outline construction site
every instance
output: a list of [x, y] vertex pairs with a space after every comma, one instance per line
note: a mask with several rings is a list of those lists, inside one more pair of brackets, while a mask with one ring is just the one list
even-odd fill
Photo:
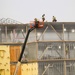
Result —
[[[19, 67], [16, 75], [71, 75], [75, 75], [75, 22], [44, 22], [44, 27], [40, 29], [41, 28], [37, 28], [32, 31], [29, 36], [26, 44], [26, 48], [24, 50], [21, 62], [21, 65]], [[23, 45], [25, 39], [28, 31], [30, 27], [29, 24], [30, 23], [24, 24], [22, 23], [14, 20], [10, 18], [4, 18], [0, 19], [0, 75], [15, 75], [14, 73], [16, 68], [16, 65], [18, 61]]]

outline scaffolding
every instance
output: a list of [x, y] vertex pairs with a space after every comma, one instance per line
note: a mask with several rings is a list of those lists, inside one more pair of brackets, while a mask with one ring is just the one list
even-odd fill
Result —
[[1, 18], [0, 20], [0, 24], [24, 24], [20, 22], [12, 19], [10, 18]]
[[[75, 73], [75, 22], [45, 22], [44, 28], [40, 29], [36, 29], [32, 31], [28, 39], [28, 42], [24, 53], [22, 59], [22, 64], [25, 64], [26, 60], [27, 60], [29, 64], [32, 63], [37, 63], [38, 67], [36, 66], [37, 69], [35, 70], [38, 70], [38, 75], [74, 75]], [[5, 22], [10, 19], [6, 19], [8, 20], [2, 19], [4, 20], [0, 20], [0, 44], [3, 45], [18, 45], [22, 46], [24, 40], [26, 36], [27, 32], [29, 28], [29, 24], [21, 24], [23, 23], [17, 24], [19, 23], [12, 24], [10, 23], [9, 25]], [[11, 64], [13, 63], [12, 61]], [[30, 71], [31, 67], [29, 70]], [[6, 23], [3, 23], [4, 22]], [[27, 69], [28, 71], [28, 68]]]

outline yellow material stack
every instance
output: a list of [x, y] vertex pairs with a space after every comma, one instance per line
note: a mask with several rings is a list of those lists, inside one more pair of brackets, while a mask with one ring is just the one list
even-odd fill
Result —
[[38, 63], [29, 63], [27, 64], [23, 64], [21, 65], [21, 69], [22, 73], [21, 71], [22, 75], [38, 75]]
[[[5, 45], [1, 45], [0, 48], [0, 75], [13, 75], [15, 71], [16, 66], [15, 62], [19, 61], [18, 60], [18, 58], [20, 54], [21, 46], [15, 46]], [[19, 68], [17, 75], [38, 75], [38, 63], [25, 63], [27, 64], [24, 63], [23, 65], [23, 62]], [[11, 63], [10, 64], [10, 62], [11, 62]], [[11, 64], [12, 63], [14, 64]]]
[[9, 46], [8, 45], [4, 46], [6, 45], [1, 45], [0, 48], [0, 75], [10, 75], [10, 57]]

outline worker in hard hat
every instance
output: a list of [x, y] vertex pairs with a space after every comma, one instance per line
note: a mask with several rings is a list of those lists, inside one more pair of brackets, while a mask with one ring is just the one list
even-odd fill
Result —
[[38, 28], [42, 28], [44, 25], [45, 16], [44, 18], [45, 14], [43, 14], [42, 17], [42, 21], [39, 21], [36, 17], [32, 23], [30, 23], [30, 28], [34, 28], [32, 27]]
[[38, 28], [39, 20], [36, 18], [34, 19], [35, 23], [35, 27]]
[[52, 22], [57, 22], [56, 17], [54, 15], [52, 18]]
[[46, 20], [45, 19], [45, 14], [43, 14], [42, 17], [42, 21]]
[[42, 17], [42, 22], [40, 22], [37, 18], [33, 19], [35, 20], [35, 27], [38, 28], [42, 28], [44, 25], [45, 18], [45, 14], [43, 14]]

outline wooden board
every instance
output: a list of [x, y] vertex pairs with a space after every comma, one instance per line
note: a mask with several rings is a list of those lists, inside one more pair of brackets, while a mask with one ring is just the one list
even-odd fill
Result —
[[[15, 70], [16, 66], [16, 65], [11, 64], [10, 67], [10, 75], [14, 75]], [[19, 67], [17, 75], [21, 75], [21, 67]]]
[[17, 62], [20, 54], [20, 46], [10, 46], [10, 62]]

